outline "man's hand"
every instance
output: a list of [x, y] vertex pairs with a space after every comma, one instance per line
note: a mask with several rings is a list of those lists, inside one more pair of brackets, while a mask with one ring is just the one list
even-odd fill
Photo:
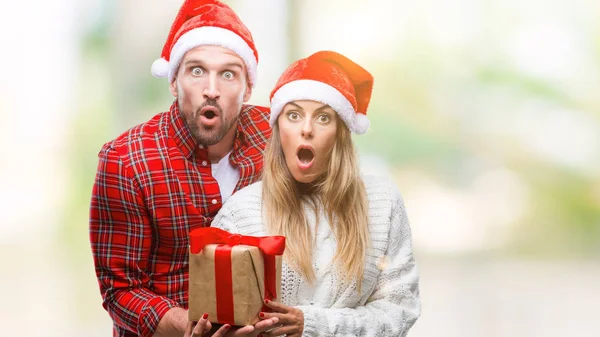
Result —
[[188, 323], [188, 311], [180, 307], [176, 307], [171, 309], [162, 317], [156, 330], [153, 337], [177, 337], [181, 336], [184, 332], [186, 328], [186, 324]]
[[279, 319], [280, 325], [278, 328], [269, 330], [270, 331], [261, 334], [266, 337], [273, 337], [282, 335], [286, 335], [288, 337], [301, 337], [304, 327], [304, 315], [302, 311], [296, 308], [287, 306], [273, 301], [265, 300], [266, 305], [274, 311], [270, 313], [262, 312], [259, 315], [261, 319], [266, 320], [277, 318]]

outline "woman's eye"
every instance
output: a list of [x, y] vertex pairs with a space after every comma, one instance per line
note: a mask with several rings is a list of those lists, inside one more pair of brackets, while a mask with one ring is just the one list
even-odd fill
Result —
[[320, 115], [318, 119], [320, 123], [325, 123], [329, 122], [330, 118], [328, 115]]
[[196, 67], [192, 69], [192, 74], [196, 76], [199, 76], [203, 74], [204, 73], [203, 69], [199, 67]]
[[222, 76], [226, 79], [229, 80], [233, 79], [234, 77], [234, 73], [230, 71], [225, 71]]
[[294, 112], [289, 112], [288, 114], [288, 118], [293, 121], [296, 121], [300, 119], [300, 117], [298, 113]]

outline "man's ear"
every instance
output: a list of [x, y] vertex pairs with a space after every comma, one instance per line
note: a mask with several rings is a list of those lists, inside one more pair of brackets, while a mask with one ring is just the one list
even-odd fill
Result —
[[176, 99], [178, 95], [177, 84], [177, 80], [175, 77], [170, 84], [169, 88], [172, 94]]
[[244, 94], [243, 101], [244, 103], [248, 101], [250, 99], [252, 92], [252, 86], [248, 83], [247, 82], [246, 89]]

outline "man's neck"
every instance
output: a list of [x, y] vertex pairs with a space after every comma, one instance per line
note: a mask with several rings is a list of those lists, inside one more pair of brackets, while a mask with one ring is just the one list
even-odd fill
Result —
[[208, 146], [208, 157], [211, 163], [216, 163], [220, 161], [224, 157], [232, 150], [237, 130], [237, 124], [236, 122], [220, 141], [216, 144]]

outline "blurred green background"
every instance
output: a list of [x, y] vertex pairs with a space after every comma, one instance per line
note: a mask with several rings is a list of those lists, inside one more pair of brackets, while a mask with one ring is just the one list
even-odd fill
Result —
[[[328, 0], [227, 0], [252, 31], [259, 53], [258, 83], [250, 103], [265, 105], [278, 76], [293, 61], [323, 48], [342, 52], [372, 72], [376, 81], [370, 110], [371, 128], [367, 134], [355, 137], [364, 171], [390, 176], [403, 194], [412, 224], [416, 256], [420, 266], [423, 314], [409, 336], [599, 336], [600, 330], [595, 322], [596, 304], [600, 302], [600, 51], [600, 2], [593, 0], [424, 0]], [[100, 147], [127, 129], [168, 108], [172, 101], [166, 80], [152, 78], [149, 67], [159, 55], [181, 0], [32, 1], [0, 5], [0, 56], [4, 76], [0, 77], [0, 213], [0, 286], [5, 294], [0, 309], [3, 336], [110, 336], [112, 323], [101, 305], [88, 239], [88, 207]]]

